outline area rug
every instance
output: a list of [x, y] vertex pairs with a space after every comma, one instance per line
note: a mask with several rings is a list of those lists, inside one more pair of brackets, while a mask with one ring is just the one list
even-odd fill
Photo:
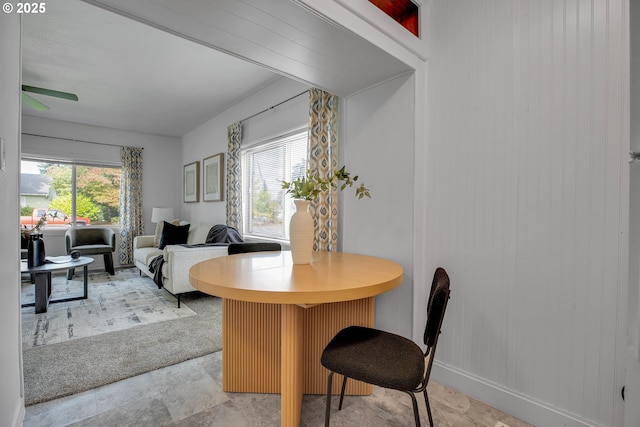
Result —
[[[147, 324], [134, 326], [123, 329], [46, 345], [41, 345], [23, 350], [23, 359], [25, 390], [25, 404], [30, 405], [81, 392], [137, 375], [222, 350], [221, 315], [221, 299], [195, 292], [183, 295], [181, 309], [188, 308], [194, 315]], [[91, 296], [91, 281], [89, 292]]]
[[[148, 324], [196, 315], [187, 305], [178, 308], [176, 298], [164, 290], [158, 288], [151, 278], [145, 275], [141, 276], [137, 268], [117, 269], [116, 274], [110, 275], [103, 271], [89, 271], [89, 287], [87, 299], [50, 304], [46, 313], [36, 314], [34, 307], [22, 307], [22, 327], [23, 349], [52, 344], [129, 328], [134, 326]], [[82, 273], [80, 268], [72, 280], [67, 280], [65, 272], [54, 274], [52, 278], [52, 299], [68, 298], [82, 295], [83, 291]], [[27, 275], [23, 275], [21, 287], [21, 299], [23, 304], [33, 302], [35, 290]]]

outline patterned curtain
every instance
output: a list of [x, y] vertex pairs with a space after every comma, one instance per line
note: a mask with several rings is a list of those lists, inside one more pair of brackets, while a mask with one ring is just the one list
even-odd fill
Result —
[[[309, 118], [309, 168], [312, 174], [317, 172], [320, 176], [328, 178], [338, 166], [337, 152], [338, 148], [338, 123], [339, 97], [316, 88], [311, 88], [310, 93]], [[314, 250], [337, 251], [338, 223], [338, 193], [336, 189], [327, 193], [322, 194], [310, 204], [310, 211], [314, 221], [315, 229]]]
[[227, 225], [235, 228], [243, 235], [242, 222], [242, 200], [240, 150], [242, 134], [242, 127], [240, 121], [228, 126], [228, 141], [227, 166], [227, 204], [226, 208], [227, 220]]
[[134, 263], [133, 252], [133, 241], [134, 237], [144, 234], [144, 221], [142, 195], [142, 148], [130, 147], [122, 147], [121, 152], [122, 170], [121, 174], [120, 197], [120, 231], [121, 239], [119, 247], [119, 255], [120, 263], [124, 265], [129, 265]]

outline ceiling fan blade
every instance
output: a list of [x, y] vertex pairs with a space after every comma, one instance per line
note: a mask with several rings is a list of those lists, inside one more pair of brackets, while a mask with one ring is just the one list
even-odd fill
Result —
[[60, 98], [73, 101], [78, 101], [78, 96], [72, 93], [64, 92], [48, 89], [25, 85], [22, 85], [22, 90], [28, 92], [49, 96]]
[[49, 107], [41, 103], [23, 92], [22, 95], [22, 101], [23, 103], [28, 105], [32, 108], [37, 111], [44, 111], [49, 110]]

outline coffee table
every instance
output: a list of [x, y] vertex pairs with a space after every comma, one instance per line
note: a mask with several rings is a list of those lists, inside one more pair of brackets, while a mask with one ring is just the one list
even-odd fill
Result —
[[[26, 260], [21, 262], [21, 273], [25, 273], [32, 274], [35, 279], [35, 303], [22, 304], [22, 307], [28, 307], [35, 306], [35, 313], [42, 313], [47, 312], [48, 304], [64, 302], [88, 298], [88, 265], [95, 261], [89, 257], [81, 257], [67, 262], [58, 263], [48, 262], [39, 266], [29, 268]], [[84, 293], [80, 296], [52, 300], [50, 297], [52, 289], [51, 280], [51, 273], [60, 270], [66, 270], [83, 266]]]

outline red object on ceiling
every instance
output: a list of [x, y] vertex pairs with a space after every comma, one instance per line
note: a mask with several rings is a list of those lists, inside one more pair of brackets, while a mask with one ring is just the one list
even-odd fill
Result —
[[373, 4], [395, 20], [416, 36], [419, 37], [418, 18], [419, 7], [410, 0], [368, 0]]

